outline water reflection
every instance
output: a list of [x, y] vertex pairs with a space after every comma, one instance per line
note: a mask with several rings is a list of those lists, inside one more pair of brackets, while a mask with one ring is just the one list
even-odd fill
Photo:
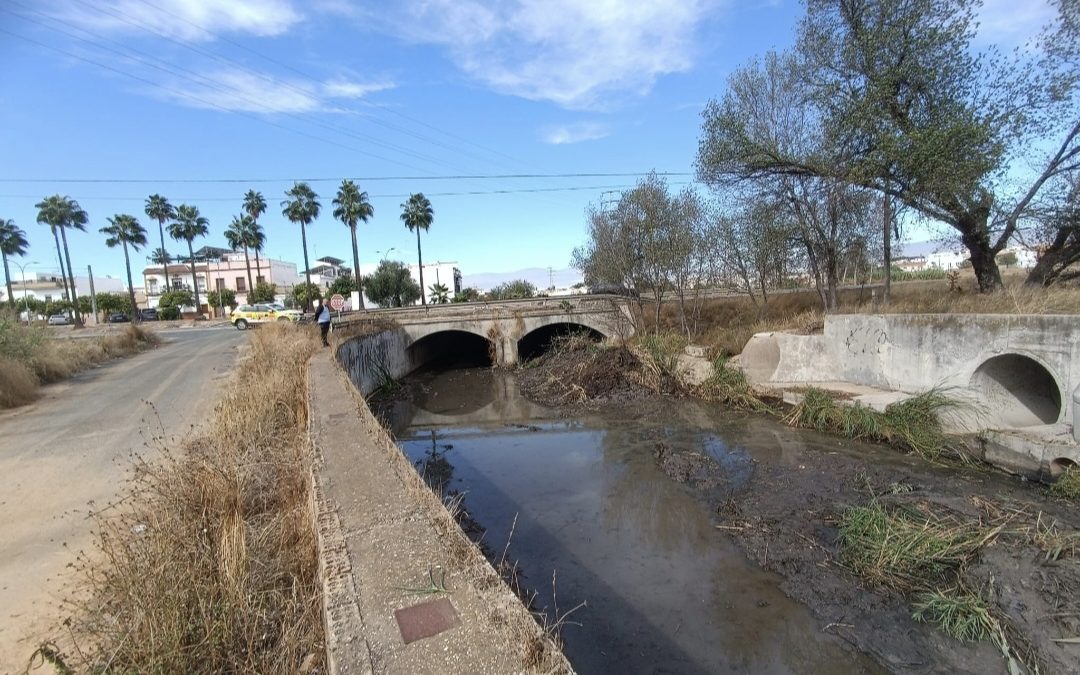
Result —
[[[424, 375], [408, 385], [420, 387], [395, 421], [403, 449], [416, 461], [445, 469], [446, 489], [465, 491], [468, 511], [487, 528], [486, 544], [501, 552], [517, 515], [509, 556], [519, 560], [527, 576], [523, 583], [538, 592], [536, 605], [555, 615], [585, 601], [588, 606], [574, 613], [563, 633], [569, 658], [580, 673], [662, 672], [845, 673], [878, 671], [870, 661], [848, 652], [843, 644], [822, 631], [808, 611], [778, 590], [779, 578], [750, 563], [736, 545], [715, 528], [707, 506], [696, 495], [664, 474], [653, 459], [657, 443], [711, 454], [725, 470], [719, 490], [730, 490], [752, 476], [755, 461], [796, 461], [770, 429], [744, 417], [729, 422], [688, 401], [664, 410], [629, 409], [615, 413], [588, 412], [570, 421], [519, 397], [511, 374], [483, 370]], [[740, 432], [729, 436], [725, 424], [732, 424]]]

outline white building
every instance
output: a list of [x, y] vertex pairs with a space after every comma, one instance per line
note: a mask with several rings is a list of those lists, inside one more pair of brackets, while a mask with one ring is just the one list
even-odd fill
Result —
[[969, 259], [969, 254], [964, 249], [957, 249], [941, 248], [925, 256], [926, 260], [926, 266], [929, 268], [935, 268], [943, 270], [951, 270], [959, 268], [965, 260]]
[[[23, 298], [48, 302], [66, 298], [63, 279], [60, 274], [52, 272], [36, 272], [26, 275], [25, 285], [22, 278], [12, 275], [12, 297], [20, 302]], [[127, 293], [126, 281], [110, 277], [101, 277], [94, 275], [93, 280], [93, 292]], [[91, 292], [90, 278], [85, 276], [75, 276], [75, 289], [77, 297], [89, 296]], [[0, 285], [0, 300], [7, 302], [6, 287]]]
[[[256, 284], [263, 282], [276, 284], [277, 298], [283, 298], [291, 291], [296, 279], [296, 264], [249, 254], [247, 263], [243, 253], [215, 247], [204, 247], [195, 252], [195, 276], [203, 313], [209, 310], [206, 295], [209, 290], [234, 290], [238, 304], [246, 303], [248, 288], [248, 262], [250, 263], [252, 282]], [[168, 276], [171, 289], [165, 286], [165, 269], [160, 265], [147, 266], [143, 271], [144, 285], [148, 307], [157, 307], [161, 294], [169, 290], [193, 290], [191, 265], [185, 262], [176, 262], [168, 264]]]
[[[462, 275], [456, 261], [450, 262], [437, 261], [433, 263], [423, 263], [423, 286], [422, 291], [427, 302], [432, 303], [432, 286], [439, 284], [444, 285], [448, 290], [448, 297], [452, 299], [462, 288]], [[408, 268], [411, 276], [416, 283], [420, 286], [419, 266], [409, 264]]]

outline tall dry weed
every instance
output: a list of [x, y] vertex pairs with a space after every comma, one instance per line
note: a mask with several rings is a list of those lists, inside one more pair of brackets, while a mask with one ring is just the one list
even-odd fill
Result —
[[68, 666], [86, 672], [299, 673], [323, 671], [321, 596], [317, 579], [317, 546], [310, 506], [309, 451], [306, 433], [306, 365], [317, 344], [309, 333], [292, 326], [268, 326], [253, 334], [250, 356], [238, 365], [209, 423], [184, 442], [157, 437], [161, 456], [136, 463], [129, 496], [97, 515], [96, 549], [79, 559], [81, 587], [69, 597], [71, 638], [62, 656]]
[[37, 398], [39, 383], [34, 373], [23, 363], [4, 357], [0, 357], [0, 408], [9, 408], [24, 405], [31, 402]]

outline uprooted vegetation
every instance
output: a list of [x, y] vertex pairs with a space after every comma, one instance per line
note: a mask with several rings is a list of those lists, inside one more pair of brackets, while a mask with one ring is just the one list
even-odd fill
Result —
[[22, 406], [38, 398], [40, 386], [68, 378], [75, 373], [107, 360], [136, 353], [156, 345], [160, 339], [152, 332], [131, 324], [121, 332], [94, 338], [70, 339], [52, 339], [44, 326], [24, 326], [8, 314], [0, 314], [0, 409]]
[[310, 455], [307, 438], [306, 364], [317, 345], [311, 336], [294, 327], [274, 325], [252, 334], [251, 356], [239, 364], [209, 423], [185, 440], [154, 438], [161, 456], [136, 462], [128, 496], [95, 514], [96, 546], [77, 560], [77, 585], [66, 601], [70, 615], [54, 641], [39, 650], [39, 657], [79, 672], [109, 673], [150, 672], [217, 673], [221, 672], [310, 673], [324, 671], [320, 584], [317, 579], [317, 552], [309, 485]]

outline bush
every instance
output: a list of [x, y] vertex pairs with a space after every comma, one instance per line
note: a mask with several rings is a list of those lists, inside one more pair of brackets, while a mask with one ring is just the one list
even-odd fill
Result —
[[253, 290], [249, 293], [247, 298], [248, 304], [274, 302], [276, 298], [276, 284], [264, 282], [257, 282]]
[[502, 300], [532, 298], [536, 296], [537, 292], [535, 285], [523, 279], [518, 279], [500, 284], [489, 290], [487, 294], [487, 298], [493, 300]]

